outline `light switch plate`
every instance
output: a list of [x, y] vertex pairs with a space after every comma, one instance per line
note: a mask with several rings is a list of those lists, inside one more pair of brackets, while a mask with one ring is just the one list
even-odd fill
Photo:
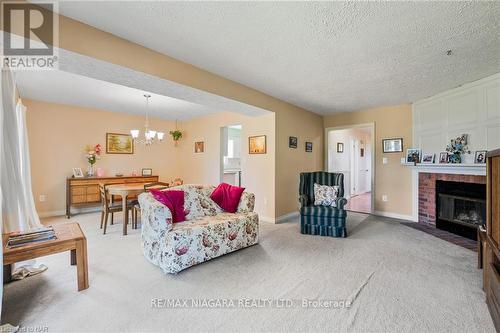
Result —
[[382, 161], [384, 165], [385, 164], [388, 164], [388, 158], [387, 157], [383, 157]]
[[387, 202], [388, 200], [387, 195], [382, 195], [382, 200], [383, 202]]

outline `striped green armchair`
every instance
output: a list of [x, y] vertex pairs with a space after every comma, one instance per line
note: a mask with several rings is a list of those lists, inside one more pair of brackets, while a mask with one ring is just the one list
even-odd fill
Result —
[[[299, 198], [301, 207], [300, 209], [301, 221], [301, 233], [306, 234], [337, 237], [347, 237], [346, 222], [347, 212], [343, 209], [347, 201], [344, 197], [344, 185], [343, 183], [344, 175], [340, 173], [315, 172], [309, 173], [301, 173], [300, 176]], [[314, 183], [324, 185], [339, 186], [339, 190], [336, 207], [328, 206], [314, 206]]]

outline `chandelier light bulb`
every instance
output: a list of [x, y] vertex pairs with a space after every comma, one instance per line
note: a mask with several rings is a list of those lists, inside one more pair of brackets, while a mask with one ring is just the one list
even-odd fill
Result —
[[136, 129], [134, 129], [130, 131], [131, 135], [133, 139], [137, 139], [139, 137], [139, 133], [140, 131]]
[[144, 139], [139, 139], [140, 134], [140, 130], [134, 129], [129, 131], [130, 133], [134, 141], [134, 142], [142, 144], [147, 146], [152, 145], [155, 141], [156, 136], [159, 143], [164, 139], [164, 133], [149, 129], [149, 116], [148, 112], [149, 108], [149, 100], [152, 96], [148, 94], [144, 94], [145, 100], [145, 105], [146, 109], [145, 116]]

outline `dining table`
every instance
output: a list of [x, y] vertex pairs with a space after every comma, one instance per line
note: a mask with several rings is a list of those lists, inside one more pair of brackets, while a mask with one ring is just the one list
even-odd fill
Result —
[[111, 196], [112, 195], [120, 196], [122, 200], [122, 207], [124, 216], [123, 225], [123, 235], [127, 235], [128, 215], [127, 198], [131, 196], [138, 195], [146, 191], [144, 188], [145, 183], [129, 183], [125, 184], [121, 184], [111, 185], [105, 186]]

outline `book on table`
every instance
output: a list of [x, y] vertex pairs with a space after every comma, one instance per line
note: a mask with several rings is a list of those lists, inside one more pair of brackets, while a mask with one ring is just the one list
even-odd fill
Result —
[[47, 227], [42, 227], [24, 232], [16, 232], [9, 235], [7, 245], [8, 248], [13, 248], [21, 246], [32, 243], [46, 241], [56, 239], [55, 233], [52, 227], [51, 226]]

